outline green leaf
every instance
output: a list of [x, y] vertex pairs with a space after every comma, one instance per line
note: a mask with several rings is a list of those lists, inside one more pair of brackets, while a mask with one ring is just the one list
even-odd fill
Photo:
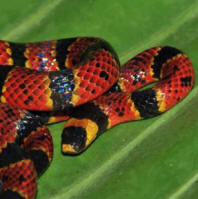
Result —
[[[63, 123], [50, 126], [54, 142], [54, 158], [50, 167], [39, 180], [39, 189], [37, 197], [39, 199], [101, 198], [110, 199], [126, 198], [145, 199], [192, 199], [197, 198], [198, 190], [198, 154], [198, 124], [197, 120], [198, 114], [198, 86], [196, 81], [193, 91], [179, 104], [164, 114], [155, 118], [142, 121], [136, 121], [119, 125], [110, 130], [99, 138], [89, 149], [79, 156], [63, 156], [60, 151], [60, 137]], [[42, 0], [11, 0], [1, 2], [0, 35], [2, 39], [14, 41], [33, 41], [81, 36], [92, 36], [101, 37], [109, 41], [114, 47], [123, 63], [141, 51], [156, 45], [172, 45], [186, 52], [191, 59], [194, 66], [196, 80], [198, 75], [197, 65], [198, 35], [198, 0], [189, 1], [183, 0], [152, 0], [148, 1], [142, 0], [107, 0]]]

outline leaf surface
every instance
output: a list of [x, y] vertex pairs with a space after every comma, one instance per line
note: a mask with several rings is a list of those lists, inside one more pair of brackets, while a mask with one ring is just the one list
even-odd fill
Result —
[[[128, 198], [143, 199], [192, 199], [197, 198], [198, 188], [197, 182], [198, 178], [198, 124], [197, 120], [198, 114], [198, 86], [196, 81], [193, 91], [179, 104], [161, 116], [143, 121], [136, 121], [118, 125], [100, 137], [89, 149], [79, 156], [63, 156], [60, 151], [60, 139], [63, 123], [49, 126], [53, 136], [55, 154], [52, 164], [45, 174], [39, 180], [39, 186], [38, 199], [68, 199], [72, 198], [83, 199], [101, 198], [110, 199]], [[198, 75], [197, 65], [198, 61], [198, 0], [189, 1], [183, 0], [152, 0], [148, 1], [142, 0], [126, 1], [116, 0], [75, 0], [71, 1], [67, 0], [18, 0], [3, 1], [0, 8], [1, 14], [0, 22], [1, 28], [0, 33], [1, 39], [13, 41], [33, 41], [64, 38], [79, 36], [92, 36], [104, 38], [113, 45], [123, 63], [141, 51], [156, 45], [172, 45], [186, 52], [191, 59], [194, 66], [196, 80]]]

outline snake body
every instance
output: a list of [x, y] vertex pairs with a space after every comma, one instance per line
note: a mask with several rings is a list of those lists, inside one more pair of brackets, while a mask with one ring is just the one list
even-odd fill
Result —
[[[1, 185], [0, 198], [34, 199], [37, 191], [37, 179], [49, 165], [52, 159], [53, 147], [51, 135], [44, 124], [64, 119], [69, 117], [62, 134], [62, 153], [67, 154], [78, 154], [85, 150], [100, 134], [118, 124], [123, 122], [148, 118], [156, 116], [171, 108], [185, 97], [193, 87], [194, 79], [194, 72], [189, 58], [181, 51], [172, 47], [155, 47], [144, 51], [130, 60], [119, 69], [120, 65], [118, 57], [112, 47], [105, 41], [98, 38], [82, 37], [76, 38], [30, 43], [16, 43], [0, 41], [0, 130], [0, 179]], [[153, 82], [157, 84], [143, 90], [137, 90]], [[55, 113], [53, 117], [48, 117], [48, 111]], [[39, 115], [40, 110], [45, 112]], [[62, 110], [62, 114], [56, 113]]]

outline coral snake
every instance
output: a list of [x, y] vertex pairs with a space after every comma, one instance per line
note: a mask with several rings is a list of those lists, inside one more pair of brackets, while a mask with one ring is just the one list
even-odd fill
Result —
[[[105, 41], [98, 38], [80, 37], [76, 38], [29, 43], [17, 43], [0, 41], [0, 157], [0, 199], [35, 199], [37, 190], [37, 179], [45, 170], [51, 162], [53, 154], [53, 147], [52, 138], [45, 124], [56, 122], [67, 119], [62, 135], [62, 153], [67, 154], [78, 154], [85, 150], [101, 133], [117, 124], [128, 121], [144, 119], [156, 116], [166, 111], [183, 99], [193, 87], [194, 75], [192, 65], [188, 57], [178, 49], [168, 46], [151, 48], [140, 53], [130, 60], [120, 68], [119, 59], [112, 47]], [[145, 89], [138, 89], [153, 82], [158, 82]]]

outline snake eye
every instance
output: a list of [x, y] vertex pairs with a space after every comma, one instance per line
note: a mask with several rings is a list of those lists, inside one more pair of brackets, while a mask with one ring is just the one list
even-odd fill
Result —
[[62, 152], [65, 154], [74, 154], [79, 153], [85, 148], [86, 142], [86, 132], [84, 128], [80, 127], [71, 126], [69, 127], [64, 128], [62, 135]]

